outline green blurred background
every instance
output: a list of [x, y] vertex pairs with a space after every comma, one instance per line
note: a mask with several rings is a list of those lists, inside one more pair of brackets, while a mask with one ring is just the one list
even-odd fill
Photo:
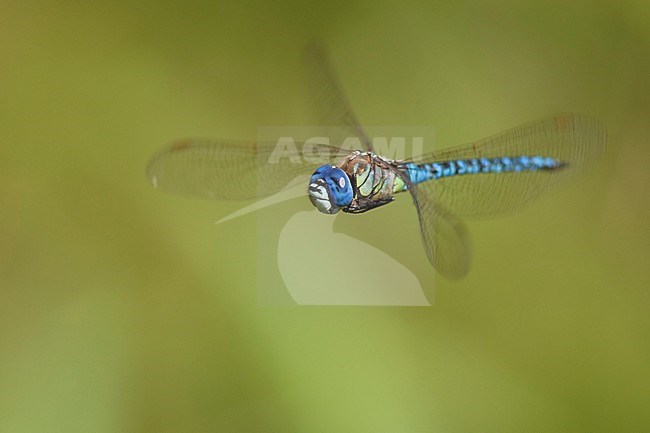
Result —
[[[649, 213], [650, 9], [646, 1], [352, 2], [136, 2], [28, 1], [4, 0], [0, 14], [0, 432], [633, 432], [650, 431]], [[283, 210], [277, 207], [217, 227], [211, 223], [237, 209], [240, 204], [194, 201], [155, 192], [143, 176], [148, 157], [171, 139], [192, 136], [255, 139], [256, 126], [308, 123], [306, 95], [299, 83], [301, 49], [315, 35], [326, 42], [355, 109], [364, 124], [434, 125], [438, 146], [459, 144], [556, 112], [583, 112], [602, 118], [609, 132], [607, 158], [581, 179], [532, 208], [504, 219], [470, 224], [475, 246], [475, 262], [469, 277], [459, 282], [438, 281], [433, 308], [267, 307], [258, 305], [255, 275], [257, 219]], [[407, 199], [372, 217], [389, 225], [414, 212]], [[424, 256], [418, 239], [412, 257]]]

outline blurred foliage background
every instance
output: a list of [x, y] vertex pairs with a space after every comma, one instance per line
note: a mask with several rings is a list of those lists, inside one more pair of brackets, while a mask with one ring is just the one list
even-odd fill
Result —
[[[0, 432], [523, 432], [637, 432], [650, 430], [649, 255], [650, 67], [650, 9], [645, 1], [448, 2], [302, 1], [269, 2], [173, 1], [143, 2], [4, 1], [0, 8]], [[459, 282], [438, 281], [433, 308], [263, 307], [256, 302], [256, 219], [284, 209], [278, 207], [216, 227], [211, 223], [241, 206], [237, 203], [201, 202], [154, 192], [143, 175], [148, 157], [170, 140], [190, 136], [254, 139], [257, 125], [305, 124], [306, 95], [300, 83], [301, 50], [314, 35], [324, 39], [361, 121], [373, 125], [434, 125], [439, 147], [475, 140], [533, 119], [560, 112], [584, 112], [600, 117], [608, 128], [608, 156], [583, 178], [525, 211], [503, 219], [470, 224], [475, 246], [475, 262], [469, 277]], [[375, 212], [368, 224], [390, 224], [414, 212], [407, 199], [383, 213]], [[423, 257], [419, 239], [411, 254]]]

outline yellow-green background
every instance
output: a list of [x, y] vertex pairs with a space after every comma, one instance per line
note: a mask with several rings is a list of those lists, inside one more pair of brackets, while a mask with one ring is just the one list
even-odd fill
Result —
[[[646, 1], [354, 2], [110, 2], [5, 0], [0, 7], [0, 432], [620, 432], [650, 431], [649, 232], [650, 9]], [[168, 196], [151, 189], [144, 176], [145, 161], [163, 144], [183, 136], [255, 138], [256, 126], [306, 123], [304, 87], [298, 86], [301, 48], [315, 35], [325, 39], [360, 119], [371, 125], [434, 125], [440, 147], [471, 140], [556, 112], [585, 112], [601, 118], [608, 127], [609, 148], [605, 160], [580, 180], [532, 208], [507, 218], [471, 224], [476, 259], [470, 276], [459, 282], [438, 281], [433, 308], [264, 307], [257, 304], [255, 216], [243, 218], [219, 227], [211, 223], [239, 207], [236, 203], [202, 202]], [[391, 226], [414, 209], [404, 200], [383, 215]], [[410, 253], [419, 260], [423, 253], [418, 240]]]

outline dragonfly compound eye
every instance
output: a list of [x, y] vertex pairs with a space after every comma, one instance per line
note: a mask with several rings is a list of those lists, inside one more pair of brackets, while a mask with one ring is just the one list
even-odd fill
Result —
[[351, 203], [353, 195], [350, 182], [345, 172], [339, 168], [334, 166], [325, 165], [318, 168], [312, 176], [310, 182], [308, 190], [309, 198], [312, 203], [320, 212], [328, 214], [335, 214], [343, 207], [347, 206]]

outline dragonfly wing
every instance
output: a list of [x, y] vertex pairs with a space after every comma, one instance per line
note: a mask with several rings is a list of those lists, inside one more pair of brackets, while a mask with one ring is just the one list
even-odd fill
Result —
[[372, 143], [360, 125], [350, 105], [331, 64], [327, 50], [320, 41], [314, 41], [305, 48], [303, 56], [310, 86], [309, 90], [314, 112], [320, 125], [324, 125], [331, 144], [342, 146], [346, 138], [355, 137], [359, 139], [363, 148], [367, 150], [372, 150]]
[[461, 278], [468, 273], [471, 260], [471, 245], [464, 225], [459, 218], [446, 210], [443, 206], [436, 202], [431, 190], [422, 188], [426, 183], [413, 184], [405, 172], [394, 167], [394, 174], [400, 177], [407, 187], [416, 208], [418, 216], [422, 241], [428, 260], [437, 271], [448, 278]]
[[543, 193], [552, 189], [581, 172], [604, 152], [606, 141], [606, 130], [598, 120], [587, 116], [571, 114], [565, 114], [538, 120], [482, 140], [430, 154], [424, 157], [423, 161], [446, 161], [459, 159], [525, 156], [537, 156], [550, 157], [562, 161], [563, 167], [557, 170], [543, 170], [454, 176], [420, 184], [418, 190], [427, 196], [427, 200], [442, 204], [447, 211], [460, 216], [473, 217], [481, 217], [507, 213], [528, 205]]
[[460, 219], [449, 212], [431, 199], [429, 190], [421, 190], [421, 185], [412, 185], [409, 189], [417, 209], [423, 245], [429, 261], [436, 270], [446, 277], [451, 278], [461, 278], [468, 273], [471, 260], [471, 246], [465, 227]]
[[190, 139], [177, 142], [153, 157], [148, 164], [146, 173], [153, 186], [174, 194], [204, 198], [224, 200], [243, 200], [270, 195], [282, 189], [291, 181], [300, 175], [310, 175], [319, 164], [334, 163], [341, 158], [341, 153], [332, 147], [319, 145], [309, 147], [308, 152], [300, 144], [279, 147], [277, 143], [263, 143]]
[[[153, 157], [147, 166], [147, 176], [154, 186], [168, 192], [182, 195], [223, 200], [241, 200], [268, 196], [280, 190], [299, 175], [311, 175], [314, 169], [321, 164], [337, 164], [348, 152], [334, 146], [318, 145], [312, 146], [307, 150], [288, 147], [278, 150], [277, 143], [249, 143], [213, 140], [190, 140], [178, 141]], [[320, 122], [324, 125], [334, 125], [328, 129], [331, 144], [341, 145], [347, 137], [357, 137], [364, 149], [371, 150], [371, 142], [359, 124], [332, 69], [326, 50], [320, 43], [314, 42], [304, 51], [305, 65], [309, 74], [313, 103]]]

